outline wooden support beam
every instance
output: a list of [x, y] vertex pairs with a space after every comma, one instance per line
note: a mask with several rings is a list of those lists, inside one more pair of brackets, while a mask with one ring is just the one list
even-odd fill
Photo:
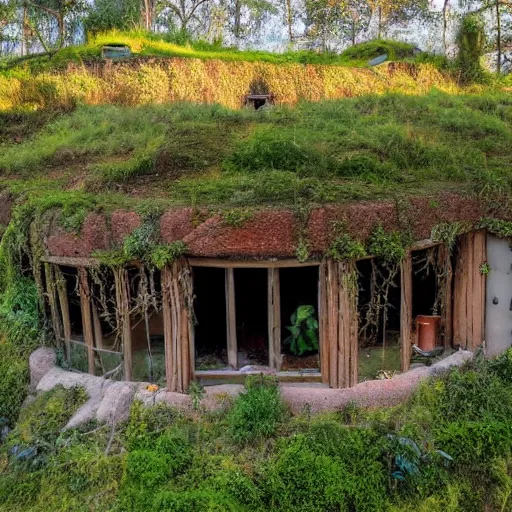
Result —
[[480, 346], [483, 341], [485, 328], [485, 277], [481, 272], [481, 266], [486, 260], [486, 232], [482, 230], [474, 233], [473, 242], [473, 250], [472, 281], [473, 285], [472, 294], [472, 348], [473, 350]]
[[67, 287], [65, 278], [59, 267], [55, 265], [54, 270], [56, 286], [59, 299], [62, 321], [64, 341], [66, 349], [66, 356], [69, 365], [71, 362], [71, 350], [70, 346], [71, 334], [71, 324], [68, 298], [67, 293]]
[[226, 268], [225, 273], [225, 285], [226, 307], [227, 344], [228, 356], [228, 364], [234, 369], [238, 368], [237, 346], [236, 325], [235, 287], [234, 274], [234, 268]]
[[83, 331], [85, 343], [87, 347], [88, 365], [88, 372], [94, 375], [95, 371], [94, 356], [94, 342], [93, 325], [91, 309], [91, 301], [90, 290], [87, 271], [84, 267], [78, 269], [80, 301], [81, 305]]
[[93, 319], [94, 335], [95, 345], [97, 349], [103, 349], [103, 336], [101, 324], [100, 319], [96, 305], [92, 302], [92, 313]]
[[269, 353], [269, 366], [273, 369], [280, 370], [282, 360], [281, 349], [281, 321], [280, 298], [280, 276], [278, 268], [268, 268], [268, 331]]
[[445, 245], [440, 245], [438, 256], [440, 265], [443, 269], [444, 274], [444, 285], [442, 305], [444, 309], [441, 311], [442, 319], [442, 326], [444, 337], [443, 342], [446, 349], [452, 348], [453, 334], [453, 270], [451, 256], [450, 252]]
[[165, 364], [166, 374], [166, 386], [169, 391], [173, 390], [173, 381], [175, 361], [173, 350], [172, 336], [173, 327], [171, 301], [171, 289], [170, 267], [164, 267], [161, 274], [162, 292], [163, 317], [164, 329]]
[[412, 257], [409, 251], [401, 263], [401, 294], [400, 327], [401, 351], [401, 370], [405, 371], [409, 370], [412, 350], [412, 296]]
[[130, 314], [130, 296], [128, 278], [128, 271], [124, 268], [115, 268], [114, 275], [116, 294], [116, 308], [118, 312], [118, 329], [120, 330], [122, 338], [124, 369], [124, 380], [130, 381], [132, 377], [132, 334]]
[[339, 388], [338, 371], [338, 345], [339, 297], [338, 289], [339, 287], [337, 265], [334, 261], [329, 259], [327, 262], [327, 293], [328, 315], [328, 324], [329, 362], [329, 386], [332, 388]]
[[44, 270], [46, 290], [46, 295], [50, 311], [53, 331], [56, 339], [60, 342], [63, 336], [63, 331], [61, 317], [59, 313], [57, 289], [54, 271], [54, 267], [48, 263], [44, 263]]
[[329, 382], [329, 337], [328, 326], [329, 328], [328, 316], [329, 312], [327, 298], [327, 265], [324, 261], [319, 269], [318, 290], [318, 311], [319, 333], [320, 369], [323, 383], [328, 384]]
[[193, 267], [229, 268], [281, 268], [286, 267], [290, 268], [297, 267], [304, 267], [319, 266], [321, 262], [317, 261], [300, 262], [296, 259], [276, 260], [235, 260], [207, 258], [189, 258], [188, 263]]

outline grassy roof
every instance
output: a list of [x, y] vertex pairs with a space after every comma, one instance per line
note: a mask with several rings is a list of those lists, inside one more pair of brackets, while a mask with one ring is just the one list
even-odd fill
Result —
[[51, 56], [43, 54], [13, 59], [4, 62], [3, 69], [26, 67], [34, 71], [45, 71], [64, 67], [70, 62], [94, 61], [101, 58], [101, 48], [106, 45], [124, 45], [130, 48], [134, 57], [179, 57], [205, 59], [217, 59], [227, 61], [262, 62], [277, 64], [295, 63], [310, 64], [322, 64], [355, 67], [367, 66], [369, 60], [379, 55], [387, 54], [390, 60], [416, 59], [423, 62], [431, 61], [442, 65], [442, 59], [436, 59], [425, 53], [414, 55], [414, 45], [395, 41], [378, 40], [356, 45], [342, 54], [328, 53], [319, 53], [312, 51], [288, 51], [283, 53], [249, 50], [244, 51], [233, 48], [201, 42], [194, 42], [187, 45], [179, 45], [165, 40], [157, 35], [137, 32], [121, 32], [114, 31], [90, 36], [86, 44], [66, 47]]
[[82, 106], [69, 113], [51, 113], [0, 114], [0, 173], [3, 184], [16, 191], [30, 190], [36, 194], [69, 193], [75, 197], [107, 191], [102, 199], [94, 199], [95, 206], [118, 203], [134, 206], [134, 200], [149, 198], [176, 205], [210, 205], [239, 206], [311, 204], [428, 194], [441, 190], [473, 191], [494, 196], [508, 193], [512, 183], [510, 164], [512, 160], [512, 96], [506, 93], [454, 96], [438, 92], [424, 96], [383, 95], [316, 103], [303, 103], [295, 108], [278, 107], [267, 110], [231, 110], [217, 106], [182, 104], [134, 107], [104, 106]]

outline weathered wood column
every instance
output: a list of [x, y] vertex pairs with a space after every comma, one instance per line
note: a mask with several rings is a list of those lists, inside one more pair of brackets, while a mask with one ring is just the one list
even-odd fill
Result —
[[45, 262], [44, 265], [44, 270], [47, 300], [50, 310], [53, 331], [56, 339], [60, 342], [63, 336], [63, 332], [61, 318], [59, 313], [57, 289], [57, 286], [55, 277], [54, 266]]
[[54, 265], [54, 271], [56, 287], [58, 296], [62, 318], [62, 324], [65, 347], [66, 347], [66, 355], [68, 363], [71, 364], [71, 349], [70, 342], [72, 333], [71, 332], [71, 323], [66, 282], [65, 278], [60, 268], [56, 265]]
[[228, 364], [234, 369], [238, 369], [238, 351], [237, 346], [236, 323], [235, 289], [234, 268], [225, 268], [225, 286], [226, 308], [227, 347], [228, 357]]
[[130, 296], [128, 276], [128, 271], [124, 268], [117, 268], [113, 270], [114, 276], [116, 295], [117, 319], [117, 323], [118, 329], [121, 334], [124, 365], [124, 380], [131, 381], [132, 373], [132, 334], [130, 314]]
[[400, 338], [401, 368], [402, 372], [409, 371], [412, 352], [412, 324], [413, 320], [412, 297], [413, 293], [412, 284], [413, 279], [412, 258], [411, 252], [409, 250], [400, 265], [401, 277], [401, 297], [400, 320]]
[[[327, 355], [325, 352], [321, 355], [323, 364], [326, 365], [328, 356], [328, 381], [331, 388], [342, 388], [356, 385], [358, 378], [358, 323], [357, 300], [357, 278], [354, 261], [339, 262], [329, 259], [325, 264], [325, 301], [322, 296], [323, 306], [327, 314], [320, 326], [320, 330], [328, 342], [323, 344], [324, 350], [328, 344]], [[321, 297], [324, 292], [321, 285], [320, 293]], [[321, 271], [321, 280], [323, 276]]]
[[280, 297], [280, 274], [278, 268], [268, 268], [268, 293], [267, 297], [268, 303], [268, 331], [269, 353], [269, 366], [273, 369], [280, 370], [282, 358], [281, 351], [281, 320]]
[[482, 230], [466, 234], [459, 238], [458, 251], [455, 268], [454, 285], [453, 328], [453, 339], [454, 343], [473, 351], [483, 342], [485, 315], [485, 277], [481, 272], [481, 266], [486, 260], [486, 232]]
[[443, 343], [446, 350], [452, 346], [453, 330], [453, 270], [450, 251], [446, 245], [443, 244], [438, 247], [438, 267], [442, 269], [443, 274], [441, 279], [439, 280], [442, 287], [441, 291], [442, 297], [440, 302], [441, 306], [441, 328], [444, 336]]
[[193, 346], [192, 303], [192, 276], [190, 267], [184, 257], [180, 258], [162, 270], [163, 314], [164, 323], [166, 379], [168, 391], [181, 392], [186, 392], [193, 377]]
[[85, 343], [87, 347], [88, 365], [88, 371], [91, 375], [95, 373], [94, 352], [93, 350], [94, 346], [94, 339], [91, 306], [91, 300], [87, 269], [83, 267], [78, 267], [79, 289], [82, 317], [83, 332]]

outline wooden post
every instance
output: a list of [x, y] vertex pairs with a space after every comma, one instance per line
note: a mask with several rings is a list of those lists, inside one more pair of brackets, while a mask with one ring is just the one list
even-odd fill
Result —
[[173, 324], [172, 320], [171, 299], [171, 288], [170, 268], [166, 266], [163, 269], [161, 274], [162, 284], [163, 317], [164, 329], [165, 362], [166, 376], [166, 382], [167, 390], [169, 391], [173, 390], [173, 381], [175, 361], [173, 352], [172, 333], [172, 328]]
[[234, 274], [234, 268], [227, 268], [225, 271], [225, 284], [226, 306], [227, 343], [228, 357], [228, 364], [234, 369], [238, 368], [237, 346], [236, 325], [235, 289]]
[[459, 252], [456, 264], [454, 290], [454, 342], [460, 343], [461, 347], [474, 350], [482, 343], [484, 335], [485, 309], [485, 277], [481, 273], [480, 267], [486, 260], [486, 231], [478, 231], [473, 233], [469, 233], [460, 237], [459, 246]]
[[92, 307], [93, 322], [94, 330], [94, 334], [95, 346], [99, 349], [103, 349], [103, 336], [101, 324], [97, 308], [93, 302]]
[[443, 245], [439, 247], [440, 255], [439, 257], [445, 273], [445, 279], [444, 284], [445, 288], [443, 292], [444, 296], [444, 310], [441, 312], [444, 331], [444, 345], [446, 349], [452, 348], [453, 334], [453, 272], [451, 256], [450, 252], [446, 246]]
[[481, 272], [481, 266], [486, 260], [486, 232], [482, 230], [474, 233], [473, 242], [473, 266], [471, 270], [473, 275], [472, 279], [473, 287], [471, 304], [472, 302], [472, 349], [476, 349], [483, 341], [485, 326], [485, 277]]
[[468, 233], [466, 236], [467, 240], [466, 245], [466, 264], [465, 273], [467, 281], [466, 294], [466, 339], [467, 347], [472, 350], [474, 348], [473, 335], [473, 290], [474, 244], [474, 233]]
[[65, 278], [59, 267], [55, 264], [54, 269], [56, 286], [59, 299], [60, 307], [62, 318], [64, 341], [66, 349], [66, 355], [68, 363], [71, 364], [71, 351], [70, 342], [72, 333], [71, 332], [71, 324], [66, 282]]
[[281, 322], [280, 299], [280, 276], [278, 268], [270, 268], [267, 270], [268, 274], [268, 331], [269, 353], [269, 366], [273, 369], [280, 370], [282, 357], [281, 356]]
[[114, 270], [114, 275], [116, 294], [116, 306], [118, 313], [118, 328], [121, 332], [123, 349], [124, 369], [124, 380], [130, 381], [132, 377], [132, 338], [130, 312], [130, 296], [127, 270], [123, 268], [118, 268]]
[[319, 270], [318, 291], [318, 310], [319, 332], [320, 369], [322, 378], [322, 383], [329, 384], [329, 348], [328, 315], [329, 313], [327, 299], [327, 266], [324, 261], [320, 266]]
[[400, 323], [401, 355], [401, 367], [402, 371], [407, 371], [410, 366], [412, 342], [412, 257], [409, 251], [401, 263], [401, 310]]
[[93, 327], [91, 311], [91, 301], [87, 270], [82, 267], [78, 268], [80, 301], [81, 305], [83, 331], [85, 343], [87, 347], [88, 363], [88, 371], [91, 375], [95, 373], [94, 355], [93, 347], [94, 349], [94, 342]]
[[46, 294], [50, 310], [53, 330], [56, 339], [61, 342], [63, 336], [61, 319], [59, 313], [57, 297], [57, 290], [54, 273], [53, 265], [44, 262], [45, 281], [46, 287]]
[[184, 260], [178, 260], [162, 270], [163, 312], [165, 344], [165, 354], [166, 382], [168, 391], [185, 393], [193, 377], [193, 346], [192, 339], [193, 335], [191, 317], [192, 282], [190, 268]]
[[339, 388], [338, 369], [338, 344], [339, 298], [338, 290], [339, 286], [337, 268], [337, 264], [330, 258], [327, 262], [327, 290], [328, 320], [329, 364], [329, 384], [331, 388]]

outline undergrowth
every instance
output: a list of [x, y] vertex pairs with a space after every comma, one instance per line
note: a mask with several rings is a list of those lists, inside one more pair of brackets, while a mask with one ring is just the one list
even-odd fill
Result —
[[[512, 413], [512, 351], [492, 360], [477, 359], [423, 384], [405, 404], [390, 409], [364, 410], [352, 404], [338, 412], [314, 415], [307, 409], [291, 417], [281, 399], [279, 389], [271, 378], [261, 376], [248, 379], [246, 393], [234, 400], [226, 399], [220, 409], [182, 412], [162, 404], [148, 408], [135, 401], [128, 421], [113, 430], [93, 423], [63, 432], [62, 428], [83, 398], [83, 391], [58, 389], [42, 395], [23, 412], [18, 423], [0, 451], [0, 511], [82, 510], [143, 511], [163, 510], [203, 512], [222, 511], [395, 511], [509, 511], [512, 486], [512, 435], [509, 418]], [[28, 450], [19, 458], [20, 449]]]

